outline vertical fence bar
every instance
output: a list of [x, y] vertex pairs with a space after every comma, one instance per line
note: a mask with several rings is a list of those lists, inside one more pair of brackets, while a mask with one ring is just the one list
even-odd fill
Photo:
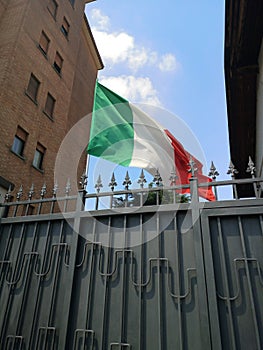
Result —
[[66, 349], [67, 340], [67, 336], [69, 328], [70, 322], [69, 317], [70, 319], [70, 307], [72, 295], [74, 277], [76, 266], [76, 260], [78, 244], [78, 239], [80, 227], [81, 218], [80, 217], [82, 211], [85, 206], [86, 189], [81, 189], [78, 193], [77, 203], [76, 207], [76, 211], [74, 221], [70, 251], [69, 265], [66, 279], [65, 284], [69, 287], [65, 290], [64, 301], [65, 306], [64, 311], [64, 315], [63, 320], [61, 324], [60, 343], [60, 349]]
[[156, 221], [157, 241], [157, 245], [158, 243], [157, 250], [158, 253], [157, 258], [158, 256], [157, 263], [157, 288], [158, 308], [158, 320], [159, 326], [158, 324], [159, 334], [159, 349], [162, 350], [163, 348], [163, 327], [162, 302], [162, 289], [161, 278], [162, 274], [161, 251], [161, 245], [160, 220], [159, 213], [157, 210], [156, 217]]
[[7, 303], [5, 307], [5, 311], [3, 313], [4, 315], [2, 327], [2, 331], [0, 335], [0, 343], [4, 344], [4, 338], [8, 322], [9, 315], [11, 310], [12, 302], [14, 296], [13, 294], [16, 283], [17, 275], [19, 276], [20, 272], [20, 268], [21, 270], [23, 266], [20, 266], [19, 261], [20, 263], [21, 258], [21, 254], [22, 252], [24, 239], [25, 223], [23, 223], [20, 232], [20, 236], [17, 253], [15, 260], [13, 272], [11, 275], [11, 282], [9, 282], [9, 289]]
[[238, 216], [238, 223], [240, 235], [242, 250], [244, 258], [245, 269], [248, 282], [248, 288], [252, 315], [254, 326], [256, 338], [257, 348], [261, 349], [260, 339], [258, 326], [259, 322], [257, 322], [257, 318], [255, 308], [253, 292], [252, 288], [251, 279], [248, 263], [248, 259], [246, 245], [245, 241], [243, 228], [241, 218], [242, 217]]
[[102, 341], [101, 348], [103, 349], [107, 347], [106, 337], [107, 331], [108, 316], [107, 314], [108, 310], [108, 306], [109, 286], [109, 280], [112, 276], [109, 276], [110, 254], [111, 244], [111, 216], [109, 216], [108, 221], [108, 226], [107, 230], [108, 238], [108, 244], [106, 258], [106, 273], [104, 276], [104, 287], [103, 308], [103, 318], [101, 334], [101, 343]]
[[89, 271], [88, 276], [89, 274], [89, 281], [87, 295], [86, 315], [86, 325], [85, 323], [86, 330], [90, 330], [91, 328], [91, 322], [92, 318], [91, 309], [91, 302], [93, 286], [92, 283], [94, 279], [94, 267], [95, 263], [94, 250], [95, 250], [97, 246], [96, 241], [96, 234], [97, 222], [96, 218], [93, 218], [92, 240], [91, 245], [91, 249], [92, 249], [90, 258]]
[[127, 215], [124, 215], [123, 228], [123, 241], [124, 245], [122, 249], [122, 265], [123, 269], [121, 281], [121, 290], [120, 311], [120, 343], [125, 343], [126, 339], [126, 333], [125, 335], [126, 325], [126, 292], [126, 284], [127, 280], [126, 271], [126, 259], [127, 231]]
[[[37, 254], [35, 251], [36, 247], [37, 235], [38, 223], [36, 222], [35, 221], [33, 235], [33, 240], [31, 248], [31, 251], [28, 256], [28, 264], [27, 273], [24, 286], [23, 291], [22, 301], [18, 317], [18, 319], [16, 332], [17, 336], [21, 331], [22, 325], [22, 321], [24, 316], [24, 312], [25, 306], [27, 299], [27, 295], [29, 287], [30, 282], [29, 277], [32, 276], [32, 272], [33, 266], [32, 267], [32, 262], [33, 260], [33, 263], [37, 256]], [[24, 256], [25, 258], [25, 254], [24, 252]]]
[[219, 320], [218, 307], [218, 299], [216, 287], [216, 283], [214, 265], [216, 262], [213, 261], [213, 254], [211, 238], [211, 230], [210, 226], [209, 217], [205, 211], [201, 213], [202, 233], [204, 253], [205, 274], [207, 277], [208, 283], [206, 284], [207, 290], [207, 294], [209, 310], [209, 317], [211, 336], [211, 348], [214, 350], [222, 350], [221, 337]]
[[178, 313], [179, 333], [179, 338], [180, 350], [183, 350], [184, 345], [183, 340], [182, 318], [182, 314], [181, 295], [181, 285], [180, 264], [180, 237], [177, 224], [177, 218], [175, 215], [174, 221], [175, 237], [176, 235], [175, 244], [176, 244], [175, 251], [176, 257], [175, 255], [176, 273], [176, 284], [178, 287], [177, 299], [178, 307]]
[[[46, 230], [46, 234], [44, 251], [42, 259], [42, 265], [39, 273], [37, 273], [38, 277], [38, 282], [36, 290], [36, 300], [32, 319], [32, 323], [29, 341], [29, 349], [33, 348], [34, 336], [37, 324], [37, 317], [40, 305], [41, 299], [40, 300], [41, 284], [45, 273], [44, 268], [45, 270], [45, 264], [48, 254], [48, 247], [50, 236], [51, 223], [52, 222], [48, 221]], [[51, 259], [52, 257], [52, 252], [51, 254]]]
[[144, 215], [140, 214], [140, 235], [141, 239], [140, 250], [140, 266], [138, 267], [139, 273], [139, 285], [138, 287], [139, 291], [138, 295], [139, 305], [139, 348], [140, 350], [144, 350], [144, 339], [143, 334], [144, 336], [143, 325], [143, 304], [144, 306], [143, 297], [143, 270], [144, 250], [144, 245], [143, 238], [144, 240], [143, 233], [143, 216]]
[[231, 297], [230, 294], [230, 289], [228, 279], [227, 267], [226, 263], [225, 250], [222, 229], [221, 224], [219, 216], [217, 219], [217, 223], [219, 238], [219, 248], [221, 252], [222, 266], [223, 284], [225, 289], [226, 295], [222, 298], [226, 303], [229, 316], [230, 320], [230, 328], [231, 344], [231, 348], [234, 350], [236, 349], [236, 343], [234, 326], [233, 319], [232, 307], [231, 303], [231, 299], [235, 299], [238, 295]]
[[191, 177], [190, 180], [191, 202], [190, 206], [192, 214], [193, 233], [194, 243], [194, 247], [196, 263], [197, 278], [198, 290], [198, 300], [200, 312], [200, 334], [203, 344], [203, 349], [211, 349], [211, 342], [209, 322], [208, 313], [208, 304], [207, 297], [206, 282], [204, 268], [203, 252], [202, 237], [200, 217], [200, 212], [201, 206], [199, 206], [198, 187], [198, 181], [196, 177]]

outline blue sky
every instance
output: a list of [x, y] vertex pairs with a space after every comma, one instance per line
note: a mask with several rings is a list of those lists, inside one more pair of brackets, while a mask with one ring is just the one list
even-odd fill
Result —
[[[220, 172], [219, 179], [225, 179], [229, 161], [228, 137], [223, 62], [224, 38], [224, 1], [220, 0], [161, 0], [128, 0], [124, 1], [110, 0], [98, 0], [86, 5], [86, 12], [91, 28], [105, 67], [99, 74], [99, 81], [108, 87], [134, 103], [145, 103], [160, 107], [183, 120], [199, 143], [204, 153], [208, 168], [212, 159]], [[174, 133], [173, 126], [170, 122], [169, 129]], [[194, 150], [187, 148], [195, 155]]]

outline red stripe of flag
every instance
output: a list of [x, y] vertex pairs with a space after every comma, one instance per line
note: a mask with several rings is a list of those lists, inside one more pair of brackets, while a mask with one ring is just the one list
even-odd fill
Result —
[[[176, 184], [190, 184], [189, 180], [192, 175], [188, 172], [189, 167], [190, 156], [194, 160], [197, 170], [196, 176], [200, 184], [201, 183], [207, 183], [212, 181], [210, 178], [202, 174], [202, 167], [203, 167], [202, 163], [189, 153], [184, 148], [181, 144], [168, 130], [164, 130], [171, 142], [171, 143], [174, 150], [175, 168], [178, 176]], [[206, 199], [210, 201], [215, 201], [216, 199], [211, 186], [206, 187], [198, 188], [198, 192], [201, 197]], [[182, 189], [182, 193], [190, 193], [190, 189]]]

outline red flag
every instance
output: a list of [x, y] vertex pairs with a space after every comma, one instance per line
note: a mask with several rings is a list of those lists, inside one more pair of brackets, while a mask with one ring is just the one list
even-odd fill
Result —
[[[190, 159], [192, 157], [193, 160], [197, 169], [196, 176], [199, 183], [208, 183], [212, 181], [209, 177], [205, 176], [202, 172], [202, 167], [203, 167], [202, 163], [189, 153], [184, 148], [178, 140], [167, 130], [164, 130], [171, 141], [172, 146], [174, 150], [175, 168], [177, 172], [178, 177], [177, 184], [190, 184], [189, 180], [192, 176], [190, 172], [188, 172]], [[216, 199], [211, 186], [208, 185], [207, 187], [198, 188], [199, 197], [200, 196], [210, 201], [215, 201]], [[190, 193], [190, 189], [182, 189], [182, 193]]]

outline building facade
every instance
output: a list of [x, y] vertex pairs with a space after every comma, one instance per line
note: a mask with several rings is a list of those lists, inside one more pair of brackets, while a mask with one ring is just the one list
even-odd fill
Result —
[[[52, 191], [54, 184], [54, 166], [57, 154], [62, 141], [71, 127], [92, 110], [94, 88], [98, 70], [104, 67], [100, 57], [84, 12], [85, 5], [91, 0], [0, 0], [0, 125], [0, 186], [1, 202], [10, 185], [17, 192], [22, 183], [26, 192], [34, 183], [34, 190], [39, 192], [45, 183], [48, 191]], [[79, 173], [85, 169], [85, 154], [79, 162]], [[89, 125], [87, 125], [87, 143], [89, 135]]]
[[[224, 54], [225, 64], [225, 78], [228, 119], [229, 135], [231, 158], [238, 171], [237, 178], [247, 178], [246, 168], [250, 156], [256, 164], [256, 175], [262, 177], [263, 171], [263, 92], [262, 86], [263, 82], [263, 2], [260, 0], [248, 1], [250, 0], [241, 1], [227, 0], [225, 6], [225, 50]], [[245, 196], [251, 196], [251, 190], [245, 187], [241, 190], [240, 195]]]

